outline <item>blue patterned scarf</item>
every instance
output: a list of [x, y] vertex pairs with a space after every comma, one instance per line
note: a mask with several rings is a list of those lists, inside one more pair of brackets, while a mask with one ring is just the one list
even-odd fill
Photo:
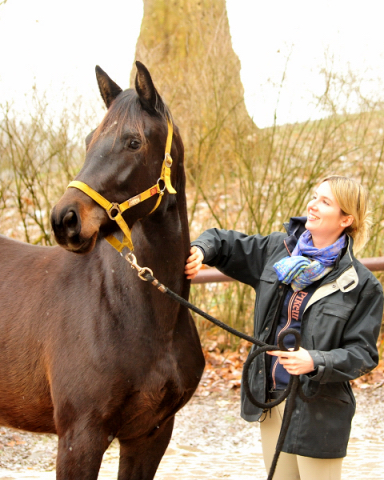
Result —
[[274, 268], [277, 274], [279, 280], [286, 284], [291, 284], [293, 291], [299, 291], [323, 277], [331, 271], [340, 251], [346, 246], [347, 239], [345, 234], [340, 237], [335, 243], [327, 247], [320, 249], [314, 248], [311, 234], [307, 229], [300, 237], [297, 244], [290, 257], [286, 257], [274, 264]]

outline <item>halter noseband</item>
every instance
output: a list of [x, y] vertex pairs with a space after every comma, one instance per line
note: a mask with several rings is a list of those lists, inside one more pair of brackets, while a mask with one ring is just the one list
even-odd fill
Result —
[[[154, 207], [148, 215], [154, 212], [158, 207], [164, 194], [165, 189], [171, 194], [177, 194], [171, 183], [171, 168], [173, 161], [170, 154], [171, 150], [173, 131], [173, 125], [170, 119], [167, 119], [168, 129], [168, 133], [166, 143], [165, 154], [162, 166], [161, 174], [156, 184], [145, 191], [131, 198], [120, 204], [110, 202], [101, 195], [86, 184], [80, 181], [75, 180], [70, 183], [67, 188], [77, 188], [90, 197], [97, 203], [106, 210], [109, 218], [117, 222], [124, 235], [122, 243], [111, 234], [104, 238], [120, 253], [125, 246], [132, 251], [134, 250], [131, 235], [131, 230], [122, 216], [125, 211], [130, 208], [157, 194], [159, 195], [156, 203]], [[164, 182], [163, 188], [160, 187], [159, 182]]]

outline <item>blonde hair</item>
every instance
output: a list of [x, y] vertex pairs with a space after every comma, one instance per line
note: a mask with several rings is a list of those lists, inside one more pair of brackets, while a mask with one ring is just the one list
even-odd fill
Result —
[[371, 218], [371, 213], [368, 209], [368, 192], [359, 182], [347, 177], [336, 175], [332, 175], [319, 182], [321, 183], [328, 182], [333, 193], [341, 209], [343, 215], [349, 215], [353, 216], [353, 223], [344, 230], [354, 239], [353, 250], [355, 254], [362, 249], [369, 239], [369, 231], [372, 223]]

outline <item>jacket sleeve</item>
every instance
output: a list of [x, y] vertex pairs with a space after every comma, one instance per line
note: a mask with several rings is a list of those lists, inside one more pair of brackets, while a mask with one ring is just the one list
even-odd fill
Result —
[[211, 229], [206, 231], [196, 240], [192, 242], [192, 246], [197, 246], [204, 252], [204, 263], [210, 266], [214, 266], [223, 273], [237, 280], [250, 285], [255, 286], [259, 279], [263, 270], [269, 249], [282, 244], [282, 238], [287, 235], [277, 232], [267, 236], [255, 235], [249, 236], [239, 232], [228, 230]]
[[367, 373], [377, 366], [378, 360], [378, 354], [376, 344], [380, 330], [383, 312], [383, 293], [380, 283], [366, 285], [366, 287], [361, 293], [355, 308], [345, 327], [341, 344], [339, 348], [328, 351], [313, 350], [309, 352], [317, 369], [315, 374], [308, 374], [311, 380], [319, 381], [322, 385], [329, 382], [338, 382], [352, 380]]

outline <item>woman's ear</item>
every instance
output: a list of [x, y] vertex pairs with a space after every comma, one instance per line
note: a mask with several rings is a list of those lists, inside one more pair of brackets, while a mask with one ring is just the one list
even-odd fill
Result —
[[346, 228], [352, 225], [353, 221], [354, 221], [354, 217], [351, 215], [347, 215], [349, 216], [344, 217], [343, 221], [341, 222], [341, 226], [344, 228]]

